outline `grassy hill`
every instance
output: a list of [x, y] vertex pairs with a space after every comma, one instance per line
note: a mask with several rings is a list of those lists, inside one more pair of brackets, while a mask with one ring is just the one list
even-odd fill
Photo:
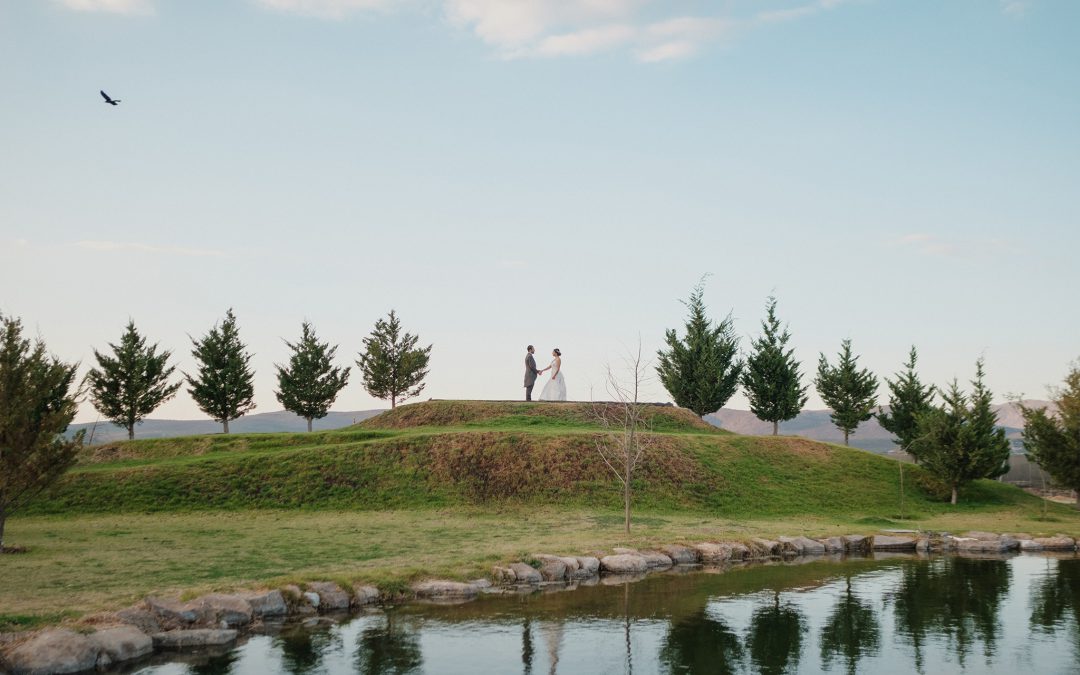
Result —
[[[520, 505], [618, 509], [619, 488], [594, 448], [601, 433], [586, 404], [434, 401], [403, 406], [342, 430], [307, 433], [213, 435], [117, 442], [86, 449], [78, 465], [54, 490], [29, 507], [28, 514], [108, 513], [287, 508], [371, 510]], [[897, 513], [899, 478], [896, 462], [857, 450], [791, 437], [740, 436], [716, 429], [685, 410], [657, 405], [650, 413], [656, 448], [646, 456], [634, 487], [638, 509], [732, 517], [773, 517], [806, 514], [858, 514], [888, 516]], [[978, 510], [1035, 502], [1023, 492], [996, 482], [980, 481], [963, 491], [961, 508]], [[948, 508], [934, 492], [933, 482], [917, 467], [908, 467], [905, 493], [908, 509], [931, 514]]]
[[651, 410], [657, 443], [635, 482], [635, 517], [631, 535], [622, 531], [619, 486], [594, 449], [600, 434], [587, 405], [436, 401], [403, 406], [346, 429], [308, 433], [212, 435], [113, 443], [86, 449], [78, 465], [53, 491], [8, 521], [7, 539], [30, 552], [0, 559], [4, 576], [20, 582], [0, 585], [0, 631], [55, 622], [97, 609], [117, 609], [150, 594], [184, 594], [324, 579], [376, 583], [392, 589], [417, 578], [475, 578], [489, 573], [493, 564], [526, 559], [533, 552], [599, 555], [615, 546], [650, 548], [665, 544], [798, 534], [817, 536], [904, 527], [959, 531], [972, 529], [1037, 533], [1080, 532], [1080, 517], [1068, 506], [1046, 503], [1008, 485], [982, 480], [961, 492], [961, 505], [952, 507], [923, 488], [931, 483], [918, 467], [905, 466], [905, 520], [894, 519], [899, 509], [899, 464], [866, 452], [793, 437], [743, 436], [718, 430], [682, 410], [658, 406]]

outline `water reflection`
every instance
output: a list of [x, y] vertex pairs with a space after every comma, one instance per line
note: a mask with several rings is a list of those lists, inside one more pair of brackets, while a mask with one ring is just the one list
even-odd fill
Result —
[[981, 643], [984, 655], [988, 660], [993, 654], [1000, 630], [999, 611], [1010, 584], [1010, 566], [1005, 559], [978, 559], [954, 557], [917, 564], [903, 565], [899, 587], [894, 597], [897, 631], [913, 648], [916, 669], [923, 673], [925, 644], [931, 639], [945, 641], [962, 667], [976, 643]]
[[305, 628], [301, 626], [295, 626], [287, 629], [273, 639], [273, 644], [281, 651], [281, 661], [284, 672], [294, 675], [304, 675], [317, 672], [324, 654], [333, 646], [340, 646], [341, 641], [339, 636], [324, 627], [316, 629]]
[[751, 618], [748, 639], [749, 654], [757, 672], [767, 675], [776, 675], [797, 670], [801, 654], [802, 636], [806, 629], [805, 619], [795, 606], [789, 603], [781, 603], [779, 591], [775, 591], [771, 602], [755, 610]]
[[684, 674], [714, 673], [718, 675], [729, 675], [740, 672], [742, 662], [744, 658], [744, 649], [739, 637], [724, 621], [710, 618], [703, 608], [701, 612], [673, 623], [666, 637], [661, 653], [661, 659], [671, 673]]
[[355, 656], [355, 672], [364, 675], [388, 674], [395, 675], [406, 675], [422, 672], [423, 659], [417, 634], [403, 627], [396, 619], [394, 612], [388, 612], [381, 621], [363, 629], [358, 638]]
[[857, 665], [863, 657], [876, 654], [880, 646], [880, 626], [873, 608], [853, 593], [851, 575], [847, 574], [845, 581], [845, 589], [826, 621], [821, 631], [821, 655], [824, 666], [827, 670], [835, 658], [841, 660], [846, 664], [848, 674], [853, 675], [857, 672]]
[[809, 675], [868, 673], [880, 675], [956, 673], [1009, 675], [1023, 670], [1051, 675], [1080, 672], [1080, 560], [1070, 555], [1066, 560], [1025, 556], [1008, 559], [937, 558], [889, 558], [796, 565], [773, 564], [715, 573], [660, 575], [635, 583], [593, 586], [572, 591], [486, 597], [463, 605], [410, 605], [365, 613], [322, 628], [286, 628], [274, 635], [255, 636], [224, 655], [174, 655], [172, 663], [143, 669], [156, 675], [289, 673], [294, 675], [461, 673], [589, 674], [593, 673], [758, 674], [799, 673]]

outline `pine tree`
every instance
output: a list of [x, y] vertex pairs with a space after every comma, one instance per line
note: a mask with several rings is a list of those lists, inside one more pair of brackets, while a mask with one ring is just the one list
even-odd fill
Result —
[[196, 375], [184, 374], [189, 385], [188, 391], [200, 409], [214, 420], [222, 423], [224, 432], [229, 434], [229, 422], [240, 417], [255, 408], [253, 381], [253, 374], [249, 366], [251, 356], [239, 338], [235, 315], [230, 307], [222, 324], [216, 324], [202, 339], [192, 339], [194, 348], [192, 354], [196, 360], [198, 371]]
[[325, 417], [338, 394], [348, 383], [349, 368], [333, 367], [332, 362], [338, 347], [319, 342], [312, 327], [307, 321], [302, 326], [302, 338], [296, 344], [285, 341], [292, 351], [288, 367], [277, 365], [278, 391], [274, 392], [285, 409], [302, 417], [307, 421], [308, 432], [312, 431], [312, 420]]
[[879, 409], [877, 417], [881, 426], [895, 436], [894, 441], [903, 450], [907, 451], [917, 434], [918, 416], [927, 412], [932, 408], [936, 389], [931, 385], [923, 385], [916, 372], [917, 356], [917, 349], [912, 345], [909, 355], [909, 360], [904, 366], [905, 370], [896, 374], [895, 380], [885, 379], [890, 390], [889, 413]]
[[779, 422], [794, 418], [800, 413], [807, 400], [806, 387], [801, 384], [800, 363], [794, 359], [794, 350], [785, 348], [791, 336], [786, 327], [782, 330], [775, 312], [777, 302], [775, 297], [769, 297], [767, 305], [767, 317], [762, 323], [763, 335], [752, 342], [752, 352], [746, 360], [742, 375], [742, 383], [749, 401], [751, 410], [759, 419], [773, 423], [773, 435], [777, 435]]
[[992, 407], [992, 393], [985, 387], [983, 360], [977, 361], [976, 374], [970, 399], [960, 390], [955, 379], [942, 395], [943, 404], [918, 417], [918, 434], [909, 451], [917, 462], [950, 486], [952, 504], [957, 504], [959, 488], [972, 480], [997, 477], [1007, 472], [1010, 447], [1004, 429], [997, 427], [997, 417]]
[[133, 321], [129, 321], [119, 344], [110, 343], [112, 356], [93, 350], [99, 367], [91, 369], [86, 378], [91, 399], [96, 409], [115, 424], [127, 428], [129, 440], [134, 438], [134, 427], [167, 400], [173, 397], [181, 386], [181, 382], [169, 383], [175, 368], [166, 364], [172, 354], [168, 351], [158, 352], [158, 344], [147, 346], [145, 338], [139, 334]]
[[0, 315], [0, 553], [4, 548], [4, 530], [7, 517], [31, 500], [53, 483], [74, 464], [82, 444], [84, 432], [80, 431], [71, 440], [62, 437], [77, 412], [79, 391], [75, 387], [77, 364], [66, 364], [47, 354], [45, 345], [39, 340], [33, 345], [22, 336], [21, 320]]
[[830, 418], [836, 427], [843, 432], [845, 445], [849, 445], [849, 438], [861, 422], [868, 420], [873, 416], [873, 410], [876, 405], [877, 378], [867, 369], [857, 368], [858, 356], [852, 355], [850, 339], [844, 339], [842, 344], [837, 365], [831, 366], [824, 354], [820, 354], [817, 377], [815, 383], [819, 394], [831, 411]]
[[730, 314], [715, 326], [707, 317], [703, 301], [703, 284], [698, 284], [685, 304], [689, 311], [685, 326], [685, 337], [680, 340], [675, 330], [666, 330], [667, 350], [658, 351], [659, 362], [656, 369], [662, 383], [677, 405], [691, 410], [700, 416], [717, 411], [724, 406], [737, 389], [742, 371], [742, 364], [738, 357], [738, 341]]
[[392, 408], [396, 408], [397, 403], [420, 394], [424, 387], [423, 380], [427, 375], [432, 344], [422, 348], [416, 348], [419, 337], [402, 331], [401, 323], [392, 309], [387, 319], [378, 319], [371, 335], [363, 339], [365, 351], [361, 353], [357, 364], [361, 371], [365, 388], [369, 394], [378, 399], [390, 399]]
[[1064, 387], [1054, 392], [1052, 396], [1056, 413], [1051, 413], [1046, 409], [1033, 409], [1017, 403], [1025, 421], [1023, 440], [1029, 458], [1049, 473], [1055, 482], [1077, 491], [1078, 499], [1076, 507], [1080, 510], [1080, 361], [1072, 366], [1064, 381]]

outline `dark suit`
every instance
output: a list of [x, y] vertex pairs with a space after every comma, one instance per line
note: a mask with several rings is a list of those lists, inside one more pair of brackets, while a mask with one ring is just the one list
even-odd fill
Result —
[[525, 360], [525, 366], [526, 370], [524, 380], [524, 384], [526, 392], [526, 401], [532, 401], [531, 395], [534, 385], [539, 373], [533, 355], [528, 353]]

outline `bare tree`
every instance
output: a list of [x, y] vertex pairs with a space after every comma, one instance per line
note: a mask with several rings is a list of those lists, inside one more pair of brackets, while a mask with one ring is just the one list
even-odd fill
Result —
[[633, 474], [644, 455], [655, 442], [655, 437], [651, 432], [650, 416], [645, 413], [650, 405], [639, 400], [640, 390], [653, 364], [642, 361], [642, 351], [639, 337], [637, 349], [625, 358], [623, 372], [618, 372], [608, 364], [606, 371], [606, 390], [612, 401], [593, 403], [592, 413], [604, 433], [596, 439], [595, 445], [599, 455], [619, 480], [623, 487], [625, 532], [630, 533]]

